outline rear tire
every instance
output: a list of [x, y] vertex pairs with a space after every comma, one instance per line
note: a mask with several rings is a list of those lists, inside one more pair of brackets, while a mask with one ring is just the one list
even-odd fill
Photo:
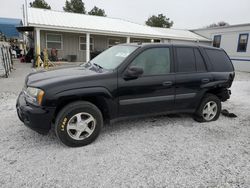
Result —
[[103, 119], [101, 111], [93, 104], [89, 102], [81, 101], [77, 101], [79, 102], [74, 102], [69, 104], [62, 109], [59, 113], [56, 118], [55, 125], [55, 132], [58, 138], [61, 142], [67, 146], [74, 147], [79, 147], [87, 145], [93, 142], [98, 136], [100, 132], [103, 125]]
[[196, 120], [198, 122], [208, 122], [215, 121], [219, 118], [221, 111], [221, 102], [219, 98], [215, 95], [211, 94], [206, 94], [202, 100], [201, 103], [196, 112], [194, 115], [194, 120]]

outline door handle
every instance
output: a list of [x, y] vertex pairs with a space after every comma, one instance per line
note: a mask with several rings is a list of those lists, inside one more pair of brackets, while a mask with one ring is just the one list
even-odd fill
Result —
[[203, 84], [204, 83], [207, 83], [211, 80], [207, 78], [205, 78], [201, 80]]
[[172, 86], [173, 84], [173, 82], [171, 81], [165, 81], [167, 82], [163, 82], [162, 85], [165, 86]]

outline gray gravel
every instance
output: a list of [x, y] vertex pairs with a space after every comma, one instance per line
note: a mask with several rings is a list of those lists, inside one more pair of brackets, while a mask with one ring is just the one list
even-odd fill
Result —
[[250, 73], [238, 73], [232, 89], [233, 94], [231, 99], [222, 106], [239, 116], [235, 120], [221, 116], [217, 122], [200, 124], [194, 121], [189, 115], [161, 116], [125, 121], [106, 126], [99, 137], [93, 144], [80, 148], [68, 148], [59, 143], [53, 133], [45, 136], [40, 135], [25, 127], [18, 119], [15, 109], [15, 103], [17, 96], [23, 85], [25, 75], [31, 71], [30, 64], [16, 64], [16, 70], [12, 73], [10, 78], [0, 78], [0, 181], [0, 187], [104, 187], [224, 187], [250, 187], [250, 102], [249, 98], [250, 92]]

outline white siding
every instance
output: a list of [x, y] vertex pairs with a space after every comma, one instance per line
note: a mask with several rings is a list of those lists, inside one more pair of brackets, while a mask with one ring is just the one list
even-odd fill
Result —
[[[250, 72], [250, 29], [250, 24], [246, 25], [228, 27], [223, 27], [219, 28], [207, 29], [194, 30], [194, 32], [205, 37], [210, 39], [213, 40], [214, 36], [217, 35], [221, 35], [221, 43], [220, 47], [224, 49], [227, 52], [231, 59], [238, 59], [237, 61], [233, 61], [234, 65], [236, 69], [237, 70]], [[247, 51], [245, 52], [237, 52], [239, 37], [240, 34], [249, 34], [248, 42], [247, 47]], [[240, 59], [247, 60], [249, 60], [249, 61], [239, 61]]]
[[245, 72], [250, 72], [250, 61], [245, 62], [247, 61], [232, 61], [236, 70], [242, 71]]
[[190, 41], [180, 40], [166, 39], [162, 39], [163, 43], [176, 44], [188, 44], [186, 45], [193, 44], [198, 44], [211, 46], [212, 43], [210, 42], [200, 42]]
[[240, 33], [241, 34], [248, 33], [250, 36], [250, 24], [249, 26], [239, 27], [225, 28], [217, 29], [199, 30], [195, 30], [195, 32], [199, 34], [212, 40], [213, 40], [214, 36], [217, 35], [221, 35], [221, 45], [220, 47], [224, 49], [229, 55], [231, 57], [249, 57], [250, 59], [250, 37], [248, 40], [247, 52], [237, 52], [238, 42]]

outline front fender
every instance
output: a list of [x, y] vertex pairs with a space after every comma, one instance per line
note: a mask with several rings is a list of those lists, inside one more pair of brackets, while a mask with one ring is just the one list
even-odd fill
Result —
[[88, 88], [83, 88], [71, 89], [59, 92], [53, 95], [50, 96], [52, 97], [47, 97], [44, 105], [53, 107], [52, 106], [57, 108], [57, 110], [60, 109], [67, 104], [74, 101], [81, 100], [85, 100], [91, 102], [99, 107], [98, 104], [104, 105], [107, 112], [106, 112], [110, 117], [111, 118], [116, 117], [118, 108], [117, 107], [117, 100], [112, 94], [109, 90], [103, 87], [90, 87]]
[[107, 89], [103, 87], [90, 87], [88, 88], [82, 88], [72, 89], [60, 92], [55, 94], [55, 98], [60, 99], [62, 97], [73, 96], [86, 97], [97, 96], [101, 96], [112, 99], [113, 97], [110, 91]]

